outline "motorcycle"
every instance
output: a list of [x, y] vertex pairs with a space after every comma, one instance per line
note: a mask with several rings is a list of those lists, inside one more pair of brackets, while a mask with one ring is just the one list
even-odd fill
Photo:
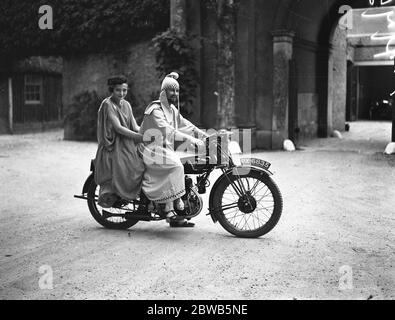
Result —
[[[283, 200], [280, 190], [272, 178], [273, 174], [269, 171], [271, 164], [261, 159], [249, 158], [242, 158], [240, 148], [236, 141], [230, 142], [228, 133], [221, 133], [206, 138], [206, 149], [203, 155], [196, 153], [183, 155], [180, 157], [184, 167], [186, 193], [182, 198], [185, 205], [183, 211], [175, 210], [179, 218], [189, 220], [199, 215], [203, 208], [203, 200], [201, 195], [207, 193], [207, 189], [210, 185], [209, 177], [216, 170], [223, 172], [212, 187], [209, 198], [208, 214], [214, 223], [219, 222], [224, 229], [235, 236], [245, 238], [258, 238], [270, 232], [276, 225], [281, 217], [283, 206]], [[86, 200], [91, 214], [96, 221], [107, 229], [127, 229], [142, 221], [148, 222], [165, 220], [166, 216], [160, 206], [150, 202], [143, 211], [138, 209], [142, 203], [138, 200], [130, 202], [125, 200], [117, 201], [113, 208], [107, 209], [101, 208], [98, 204], [99, 187], [94, 180], [94, 160], [91, 161], [91, 173], [84, 183], [82, 195], [74, 195], [75, 198]], [[196, 176], [195, 180], [190, 176]]]

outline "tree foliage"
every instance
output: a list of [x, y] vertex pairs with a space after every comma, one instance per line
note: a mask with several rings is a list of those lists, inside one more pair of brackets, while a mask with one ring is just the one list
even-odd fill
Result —
[[103, 97], [99, 97], [96, 91], [84, 91], [73, 97], [73, 101], [71, 105], [67, 108], [68, 111], [65, 117], [64, 122], [65, 126], [71, 126], [74, 138], [78, 138], [80, 140], [96, 141], [97, 123], [97, 114]]
[[[165, 30], [169, 26], [170, 0], [75, 0], [0, 0], [0, 55], [13, 57], [19, 56], [79, 53], [84, 52], [94, 52], [112, 50], [132, 41], [150, 38], [159, 31]], [[41, 5], [50, 5], [53, 10], [53, 30], [41, 30], [38, 25], [40, 16], [39, 9]]]
[[179, 81], [180, 85], [180, 101], [181, 113], [188, 118], [190, 118], [193, 112], [193, 105], [199, 80], [198, 74], [196, 68], [196, 54], [192, 43], [198, 39], [193, 36], [187, 36], [180, 34], [173, 30], [168, 30], [154, 37], [153, 41], [156, 53], [157, 69], [162, 78], [173, 71], [179, 73], [180, 77]]

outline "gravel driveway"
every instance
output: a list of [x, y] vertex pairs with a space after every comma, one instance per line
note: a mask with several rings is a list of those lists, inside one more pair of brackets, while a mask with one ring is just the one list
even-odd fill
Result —
[[[192, 229], [170, 229], [165, 222], [153, 223], [140, 223], [126, 231], [105, 230], [93, 220], [84, 201], [75, 199], [72, 195], [81, 193], [82, 185], [89, 172], [90, 159], [95, 155], [96, 144], [62, 141], [63, 131], [13, 136], [0, 136], [0, 213], [0, 299], [267, 299], [395, 299], [395, 270], [394, 265], [395, 157], [382, 155], [390, 132], [390, 123], [355, 123], [342, 140], [334, 139], [314, 140], [295, 153], [275, 152], [260, 152], [253, 155], [273, 163], [274, 178], [283, 194], [284, 200], [283, 216], [275, 229], [264, 237], [250, 240], [235, 238], [203, 213], [195, 219], [196, 227]], [[47, 281], [52, 274], [53, 284]]]

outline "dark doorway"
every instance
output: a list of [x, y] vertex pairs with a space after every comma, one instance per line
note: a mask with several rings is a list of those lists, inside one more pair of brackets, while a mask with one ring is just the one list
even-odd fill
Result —
[[346, 109], [346, 121], [351, 122], [357, 120], [358, 106], [357, 102], [358, 98], [358, 67], [355, 67], [351, 61], [347, 61], [347, 86]]
[[359, 68], [359, 90], [357, 119], [362, 120], [392, 120], [392, 100], [390, 95], [393, 91], [392, 82], [393, 70], [393, 66], [363, 66]]

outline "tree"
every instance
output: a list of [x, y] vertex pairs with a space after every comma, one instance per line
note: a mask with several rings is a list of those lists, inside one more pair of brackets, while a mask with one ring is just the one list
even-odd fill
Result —
[[[170, 7], [169, 0], [84, 0], [0, 0], [0, 56], [13, 58], [35, 55], [62, 55], [71, 53], [112, 51], [125, 44], [142, 39], [149, 39], [159, 31], [165, 30], [169, 27]], [[43, 5], [49, 5], [53, 10], [53, 30], [40, 30], [38, 23], [41, 16], [38, 9]]]

